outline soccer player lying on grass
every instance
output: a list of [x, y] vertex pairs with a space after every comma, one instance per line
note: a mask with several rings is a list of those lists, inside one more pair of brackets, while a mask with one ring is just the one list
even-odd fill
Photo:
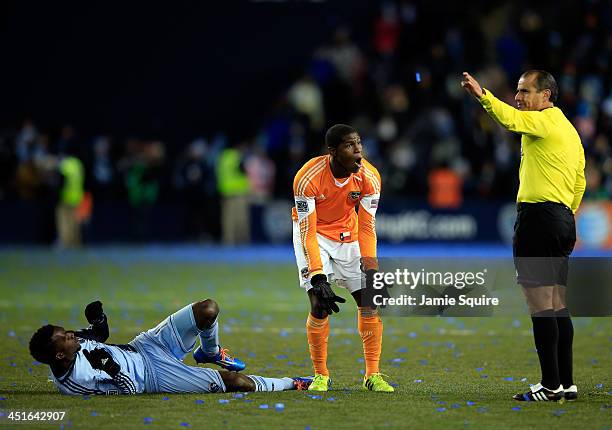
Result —
[[346, 301], [333, 292], [330, 281], [348, 289], [358, 305], [358, 329], [362, 339], [366, 370], [362, 387], [371, 391], [394, 392], [393, 387], [385, 381], [379, 371], [379, 362], [381, 353], [383, 325], [376, 308], [369, 305], [364, 296], [363, 283], [365, 273], [366, 285], [370, 285], [377, 270], [375, 217], [381, 190], [381, 180], [377, 169], [363, 158], [360, 135], [351, 126], [337, 123], [326, 132], [325, 140], [330, 154], [311, 159], [297, 173], [294, 180], [295, 206], [292, 211], [293, 227], [293, 241], [300, 285], [307, 291], [311, 307], [307, 320], [307, 338], [316, 378], [308, 389], [316, 391], [327, 391], [330, 384], [329, 372], [326, 364], [329, 329], [329, 315], [340, 310], [337, 304]]
[[[68, 331], [59, 326], [45, 325], [32, 336], [29, 346], [31, 355], [38, 361], [49, 365], [52, 372], [52, 380], [62, 394], [77, 395], [104, 394], [173, 393], [197, 393], [263, 391], [281, 391], [308, 388], [313, 378], [269, 378], [253, 375], [247, 376], [236, 372], [245, 368], [245, 364], [237, 358], [230, 357], [225, 350], [219, 346], [217, 316], [220, 309], [215, 301], [210, 299], [188, 305], [166, 318], [154, 328], [140, 334], [129, 343], [120, 345], [104, 343], [109, 335], [108, 323], [100, 301], [87, 304], [85, 315], [90, 325], [87, 329]], [[199, 336], [201, 344], [192, 354], [197, 363], [215, 363], [226, 370], [219, 371], [207, 368], [186, 365], [182, 361], [187, 353], [194, 349]]]

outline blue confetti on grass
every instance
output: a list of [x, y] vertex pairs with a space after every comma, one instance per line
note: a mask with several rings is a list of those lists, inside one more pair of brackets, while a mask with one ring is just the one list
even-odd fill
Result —
[[15, 337], [16, 335], [15, 331], [12, 330], [8, 332], [8, 336], [11, 337]]
[[285, 354], [280, 354], [282, 355], [278, 355], [277, 354], [276, 359], [282, 360], [283, 359], [288, 359], [288, 356]]
[[195, 402], [195, 404], [204, 404], [205, 402], [204, 400], [200, 399], [196, 399]]
[[8, 399], [5, 397], [0, 397], [0, 401], [4, 401]]
[[98, 413], [96, 411], [92, 411], [91, 414], [91, 416], [98, 416]]
[[145, 424], [151, 424], [149, 423], [153, 422], [153, 418], [149, 417], [144, 417], [143, 422]]
[[414, 383], [421, 383], [424, 381], [421, 379], [416, 379], [415, 378]]
[[410, 332], [409, 334], [409, 338], [415, 338], [417, 337], [417, 333], [415, 332]]
[[476, 403], [473, 401], [468, 401], [466, 402], [467, 406], [474, 406]]
[[335, 397], [331, 396], [333, 397], [330, 397], [325, 400], [330, 401], [332, 402], [335, 401]]
[[163, 398], [162, 396], [162, 401], [168, 401], [169, 399], [169, 397], [165, 396]]
[[218, 402], [220, 404], [228, 404], [229, 402], [229, 400], [227, 399], [219, 399]]
[[601, 389], [605, 386], [604, 385], [603, 383], [599, 383], [595, 385], [595, 388], [600, 389]]
[[285, 330], [281, 330], [279, 333], [280, 337], [287, 337], [289, 333]]
[[187, 422], [181, 422], [180, 425], [182, 427], [191, 427], [191, 425]]
[[509, 381], [514, 381], [514, 378], [512, 377], [505, 377], [504, 380]]
[[269, 407], [269, 405], [267, 404], [260, 404], [259, 407], [259, 409], [268, 409]]
[[423, 365], [427, 365], [428, 363], [428, 361], [423, 359], [421, 360], [419, 360], [419, 364]]
[[483, 367], [479, 367], [477, 368], [476, 369], [477, 372], [481, 372], [485, 369]]
[[283, 411], [285, 409], [285, 405], [282, 403], [276, 403], [275, 406], [275, 410], [278, 411]]
[[520, 406], [519, 406], [512, 407], [512, 410], [515, 411], [520, 411], [521, 409], [521, 407]]
[[445, 407], [442, 407], [435, 409], [439, 412], [445, 412], [446, 410], [446, 408]]
[[401, 347], [396, 350], [397, 353], [406, 353], [408, 352], [408, 348], [404, 347]]
[[237, 399], [245, 397], [244, 396], [244, 394], [242, 393], [237, 393], [232, 396]]
[[401, 363], [405, 361], [405, 359], [403, 358], [396, 358], [392, 359], [392, 362], [395, 363]]
[[452, 410], [453, 409], [456, 409], [461, 407], [461, 405], [457, 403], [455, 403], [451, 405]]
[[565, 414], [566, 411], [564, 410], [555, 410], [554, 412], [553, 410], [553, 415], [559, 417], [564, 414]]
[[320, 395], [310, 395], [308, 396], [312, 399], [318, 400], [322, 399], [322, 396]]

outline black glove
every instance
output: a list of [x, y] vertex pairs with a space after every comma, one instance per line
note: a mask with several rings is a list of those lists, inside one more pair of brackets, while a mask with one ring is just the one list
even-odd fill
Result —
[[[366, 283], [367, 301], [369, 306], [375, 307], [378, 306], [374, 304], [374, 295], [381, 295], [382, 299], [386, 299], [390, 298], [390, 295], [388, 289], [393, 286], [383, 282], [382, 288], [374, 288], [374, 276], [378, 271], [375, 269], [370, 269], [365, 271], [366, 279]], [[386, 308], [386, 305], [379, 305], [378, 307], [382, 308]]]
[[90, 303], [86, 306], [85, 311], [85, 315], [88, 323], [93, 324], [99, 323], [103, 321], [105, 317], [105, 315], [103, 311], [102, 304], [99, 300], [94, 302]]
[[110, 354], [105, 350], [100, 348], [96, 348], [90, 351], [83, 350], [84, 355], [94, 369], [102, 370], [114, 378], [121, 370], [120, 366], [115, 362]]
[[311, 280], [312, 290], [314, 295], [321, 299], [321, 304], [323, 308], [328, 314], [337, 313], [339, 312], [339, 306], [335, 303], [346, 303], [345, 299], [335, 294], [332, 289], [330, 284], [327, 280], [326, 274], [318, 274], [313, 276]]

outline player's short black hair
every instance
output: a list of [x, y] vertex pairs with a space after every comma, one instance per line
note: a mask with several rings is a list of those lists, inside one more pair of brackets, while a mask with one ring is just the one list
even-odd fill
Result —
[[343, 139], [348, 135], [352, 133], [356, 133], [356, 130], [352, 127], [348, 125], [344, 124], [335, 124], [326, 131], [325, 140], [327, 147], [332, 148], [337, 148], [340, 143], [342, 143]]
[[55, 329], [55, 326], [49, 324], [39, 328], [33, 335], [29, 343], [29, 347], [30, 353], [36, 361], [46, 364], [51, 364], [54, 360], [54, 350], [52, 341], [52, 337]]
[[546, 89], [549, 89], [551, 93], [549, 100], [554, 103], [557, 101], [558, 95], [558, 86], [554, 77], [549, 73], [545, 71], [541, 70], [529, 70], [524, 72], [521, 77], [527, 77], [532, 75], [536, 75], [535, 85], [538, 91], [542, 91]]

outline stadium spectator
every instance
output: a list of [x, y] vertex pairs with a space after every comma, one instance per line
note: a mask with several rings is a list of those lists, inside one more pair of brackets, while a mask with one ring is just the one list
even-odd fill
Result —
[[225, 148], [221, 153], [217, 162], [216, 171], [218, 188], [221, 199], [221, 210], [222, 242], [227, 245], [245, 244], [250, 242], [250, 227], [249, 206], [250, 190], [249, 181], [244, 169], [247, 142], [242, 142], [234, 147]]
[[[64, 155], [58, 159], [58, 168], [60, 176], [59, 198], [56, 210], [56, 224], [58, 239], [58, 245], [62, 248], [74, 248], [81, 246], [81, 225], [77, 213], [78, 207], [82, 203], [85, 191], [84, 188], [85, 174], [83, 164], [78, 158], [73, 155]], [[64, 149], [66, 152], [70, 151], [69, 147]]]

